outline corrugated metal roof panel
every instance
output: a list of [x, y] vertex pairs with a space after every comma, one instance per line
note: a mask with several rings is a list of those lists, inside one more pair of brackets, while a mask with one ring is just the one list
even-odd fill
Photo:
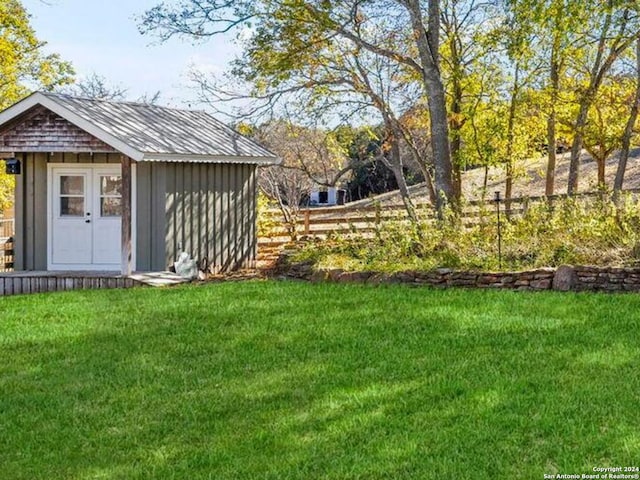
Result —
[[[146, 154], [178, 155], [183, 156], [196, 155], [202, 157], [256, 157], [276, 160], [276, 155], [225, 125], [204, 111], [183, 110], [138, 103], [122, 102], [111, 102], [80, 98], [61, 94], [43, 93], [46, 97], [134, 149]], [[189, 161], [185, 156], [182, 161]]]

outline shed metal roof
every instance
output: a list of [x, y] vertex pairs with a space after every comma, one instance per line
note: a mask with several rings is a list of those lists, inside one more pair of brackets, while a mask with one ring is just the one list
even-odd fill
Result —
[[139, 103], [103, 101], [50, 93], [36, 92], [0, 114], [0, 127], [37, 105], [42, 105], [121, 152], [138, 161], [217, 162], [273, 164], [278, 162], [276, 155], [222, 123], [204, 111], [182, 110]]

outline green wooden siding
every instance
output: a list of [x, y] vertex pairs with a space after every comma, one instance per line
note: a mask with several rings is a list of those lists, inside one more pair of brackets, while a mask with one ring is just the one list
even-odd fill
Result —
[[166, 164], [162, 163], [137, 163], [136, 195], [137, 211], [136, 226], [136, 270], [141, 271], [164, 271], [167, 266], [165, 259], [165, 240], [166, 220], [164, 208], [165, 204]]
[[[206, 261], [211, 271], [217, 272], [255, 266], [257, 248], [256, 229], [256, 165], [236, 165], [226, 164], [141, 162], [136, 165], [136, 270], [141, 271], [161, 271], [172, 265], [180, 251], [186, 251], [199, 262]], [[15, 270], [47, 270], [47, 163], [84, 163], [109, 164], [120, 163], [120, 154], [26, 153], [18, 155], [22, 162], [22, 173], [16, 177], [16, 192], [15, 213], [16, 223]]]
[[[166, 265], [171, 265], [181, 251], [186, 251], [193, 258], [201, 262], [206, 261], [212, 272], [227, 271], [255, 265], [256, 251], [256, 239], [249, 236], [255, 235], [256, 212], [255, 183], [256, 167], [252, 165], [208, 164], [201, 163], [165, 163], [166, 187], [165, 204], [166, 208], [165, 251]], [[153, 188], [158, 188], [160, 184], [154, 182]]]

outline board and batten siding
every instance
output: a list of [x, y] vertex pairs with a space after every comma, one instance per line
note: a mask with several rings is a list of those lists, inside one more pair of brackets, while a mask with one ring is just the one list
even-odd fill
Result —
[[165, 213], [166, 179], [166, 163], [145, 163], [137, 163], [137, 177], [136, 200], [137, 209], [136, 252], [136, 271], [166, 271], [168, 264], [165, 252], [165, 232], [166, 228]]
[[165, 258], [167, 266], [173, 263], [181, 251], [185, 251], [200, 264], [206, 263], [210, 271], [214, 273], [223, 272], [245, 267], [249, 268], [254, 267], [257, 253], [256, 208], [257, 189], [256, 176], [256, 166], [251, 164], [191, 163], [166, 163], [164, 177], [166, 187], [165, 204]]
[[[163, 271], [174, 262], [181, 251], [185, 251], [200, 264], [205, 261], [211, 272], [217, 273], [255, 265], [257, 249], [256, 228], [256, 165], [247, 164], [183, 163], [141, 162], [137, 164], [136, 181], [137, 220], [136, 225], [136, 271]], [[47, 163], [120, 164], [120, 153], [17, 153], [22, 163], [22, 173], [16, 176], [15, 228], [16, 233], [14, 270], [47, 270]]]

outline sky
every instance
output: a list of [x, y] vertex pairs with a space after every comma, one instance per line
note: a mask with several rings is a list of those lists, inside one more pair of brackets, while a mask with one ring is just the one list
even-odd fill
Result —
[[46, 52], [60, 54], [63, 59], [72, 63], [79, 79], [94, 73], [106, 79], [108, 84], [128, 89], [128, 97], [133, 100], [145, 94], [153, 94], [157, 91], [161, 91], [160, 104], [177, 107], [197, 107], [195, 92], [189, 87], [186, 75], [192, 65], [207, 71], [221, 73], [237, 52], [229, 37], [215, 37], [206, 43], [196, 45], [175, 38], [161, 44], [153, 37], [141, 35], [138, 31], [136, 18], [162, 0], [22, 0], [23, 5], [31, 16], [30, 22], [40, 40], [47, 42]]

